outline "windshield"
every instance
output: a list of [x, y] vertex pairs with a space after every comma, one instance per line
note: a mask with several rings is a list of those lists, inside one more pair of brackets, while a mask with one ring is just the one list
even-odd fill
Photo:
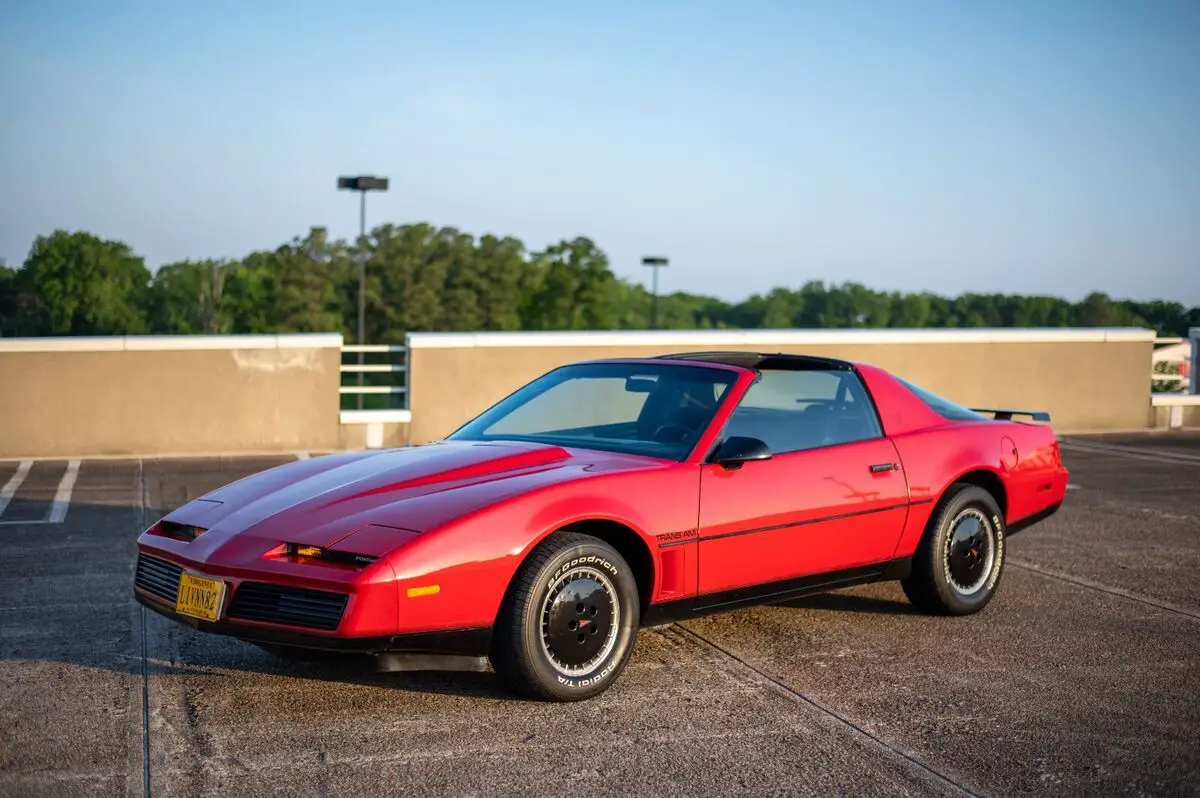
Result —
[[534, 380], [449, 436], [449, 440], [518, 440], [651, 456], [677, 460], [685, 459], [709, 425], [725, 395], [736, 378], [736, 373], [722, 369], [665, 363], [602, 363], [565, 366]]
[[986, 416], [982, 415], [948, 400], [901, 378], [896, 378], [933, 410], [943, 417], [953, 420], [973, 420], [986, 419]]

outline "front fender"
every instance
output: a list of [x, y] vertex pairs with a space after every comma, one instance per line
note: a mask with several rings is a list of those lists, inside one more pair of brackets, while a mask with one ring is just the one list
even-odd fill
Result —
[[605, 475], [570, 483], [551, 485], [479, 510], [446, 525], [413, 537], [389, 558], [399, 583], [401, 632], [490, 627], [494, 624], [506, 591], [521, 567], [541, 542], [556, 531], [583, 521], [603, 520], [618, 523], [634, 531], [646, 545], [657, 573], [659, 560], [654, 535], [696, 528], [698, 508], [699, 470], [684, 464], [651, 473]]

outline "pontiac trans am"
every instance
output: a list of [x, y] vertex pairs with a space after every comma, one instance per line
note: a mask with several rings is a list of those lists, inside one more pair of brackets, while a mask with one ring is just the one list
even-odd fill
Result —
[[1053, 514], [1064, 500], [1068, 474], [1045, 412], [965, 408], [872, 365], [800, 355], [717, 352], [571, 363], [537, 378], [436, 443], [402, 448], [337, 453], [276, 467], [226, 485], [171, 512], [139, 535], [133, 593], [144, 606], [197, 629], [247, 640], [284, 656], [312, 650], [369, 654], [438, 669], [466, 661], [491, 669], [515, 691], [554, 701], [595, 697], [619, 679], [641, 628], [881, 580], [898, 580], [911, 604], [930, 614], [968, 615], [988, 606], [1002, 581], [1007, 537]]

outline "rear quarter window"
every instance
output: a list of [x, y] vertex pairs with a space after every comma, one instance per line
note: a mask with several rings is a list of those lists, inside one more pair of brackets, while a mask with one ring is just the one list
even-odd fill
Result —
[[935, 412], [947, 419], [954, 420], [988, 420], [987, 416], [973, 411], [906, 380], [901, 377], [896, 378], [900, 382]]

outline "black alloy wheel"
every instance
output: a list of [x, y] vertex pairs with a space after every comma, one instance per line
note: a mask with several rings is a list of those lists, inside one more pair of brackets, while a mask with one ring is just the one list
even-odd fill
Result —
[[945, 538], [943, 562], [946, 580], [960, 596], [970, 596], [982, 589], [992, 569], [996, 554], [995, 534], [989, 519], [977, 508], [969, 507], [956, 516]]
[[542, 630], [541, 641], [544, 653], [557, 672], [571, 677], [586, 673], [610, 653], [617, 640], [621, 610], [620, 600], [611, 581], [605, 573], [591, 565], [582, 565], [571, 569], [556, 580], [542, 601]]

